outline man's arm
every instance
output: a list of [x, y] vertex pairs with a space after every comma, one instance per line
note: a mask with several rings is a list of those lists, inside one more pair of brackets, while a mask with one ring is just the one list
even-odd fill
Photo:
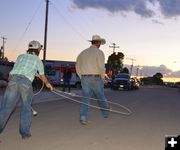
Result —
[[37, 66], [38, 74], [36, 71], [35, 76], [41, 79], [41, 82], [42, 80], [44, 84], [45, 82], [46, 87], [50, 89], [52, 91], [53, 90], [53, 86], [50, 84], [48, 80], [44, 74], [45, 74], [44, 71], [44, 67], [42, 61], [39, 59], [38, 58], [39, 63], [38, 61]]
[[81, 73], [80, 66], [80, 62], [79, 55], [76, 60], [76, 67], [75, 65], [76, 69], [76, 72], [80, 78], [81, 80]]
[[103, 52], [101, 51], [99, 51], [97, 59], [97, 64], [101, 77], [104, 78], [105, 74], [105, 57]]

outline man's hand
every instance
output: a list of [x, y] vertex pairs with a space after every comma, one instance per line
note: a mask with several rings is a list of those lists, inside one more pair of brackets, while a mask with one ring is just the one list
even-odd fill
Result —
[[36, 77], [40, 78], [40, 76], [36, 71], [35, 76]]
[[12, 77], [10, 74], [8, 77], [8, 81], [9, 81], [13, 78]]
[[48, 82], [46, 85], [46, 87], [50, 89], [52, 92], [53, 90], [53, 86]]
[[45, 83], [46, 87], [50, 89], [52, 91], [53, 91], [53, 87], [49, 82], [45, 75], [42, 75], [36, 74], [34, 75], [39, 75], [39, 78]]

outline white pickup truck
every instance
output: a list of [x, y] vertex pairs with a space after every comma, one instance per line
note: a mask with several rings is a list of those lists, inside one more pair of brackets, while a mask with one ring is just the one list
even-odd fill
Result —
[[[47, 77], [51, 84], [56, 85], [63, 85], [63, 72], [62, 72], [59, 70], [53, 70], [49, 71], [47, 74], [46, 72], [46, 77]], [[81, 88], [81, 82], [79, 76], [74, 72], [73, 71], [72, 76], [70, 83], [73, 87], [74, 86], [79, 89]]]

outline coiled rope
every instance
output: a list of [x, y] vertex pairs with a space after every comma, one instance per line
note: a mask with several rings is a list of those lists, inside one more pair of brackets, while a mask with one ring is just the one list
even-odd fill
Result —
[[74, 94], [76, 93], [71, 93], [63, 92], [59, 90], [54, 88], [53, 92], [52, 90], [51, 92], [55, 94], [65, 98], [74, 102], [86, 105], [92, 108], [97, 109], [103, 110], [107, 110], [113, 113], [122, 114], [120, 115], [130, 116], [132, 113], [132, 111], [128, 108], [122, 105], [121, 104], [106, 100], [106, 102], [109, 102], [107, 103], [112, 105], [111, 106], [113, 105], [117, 107], [121, 107], [120, 108], [125, 110], [124, 112], [117, 110], [110, 108], [112, 109], [108, 109], [104, 108], [89, 104], [79, 101], [71, 97], [73, 97], [88, 98], [95, 101], [102, 101], [102, 100], [94, 98], [86, 97], [84, 97], [80, 95]]

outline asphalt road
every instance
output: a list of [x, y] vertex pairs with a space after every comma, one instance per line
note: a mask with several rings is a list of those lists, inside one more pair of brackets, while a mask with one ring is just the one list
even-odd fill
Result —
[[[33, 106], [39, 113], [37, 117], [33, 117], [32, 128], [32, 137], [26, 141], [22, 140], [18, 132], [20, 107], [18, 107], [11, 117], [4, 131], [0, 136], [1, 143], [0, 144], [0, 150], [55, 150], [133, 150], [165, 150], [165, 135], [180, 135], [180, 94], [177, 89], [155, 86], [148, 86], [146, 87], [142, 87], [138, 90], [130, 91], [112, 91], [109, 89], [105, 89], [106, 98], [110, 101], [119, 103], [127, 107], [132, 111], [132, 115], [128, 116], [112, 113], [109, 118], [106, 119], [102, 117], [99, 110], [90, 109], [90, 124], [86, 126], [82, 126], [79, 122], [79, 104], [63, 98], [46, 91], [35, 97]], [[112, 106], [114, 110], [125, 111], [121, 108]], [[80, 91], [73, 90], [76, 93], [80, 94]], [[93, 102], [92, 104], [97, 104]]]

